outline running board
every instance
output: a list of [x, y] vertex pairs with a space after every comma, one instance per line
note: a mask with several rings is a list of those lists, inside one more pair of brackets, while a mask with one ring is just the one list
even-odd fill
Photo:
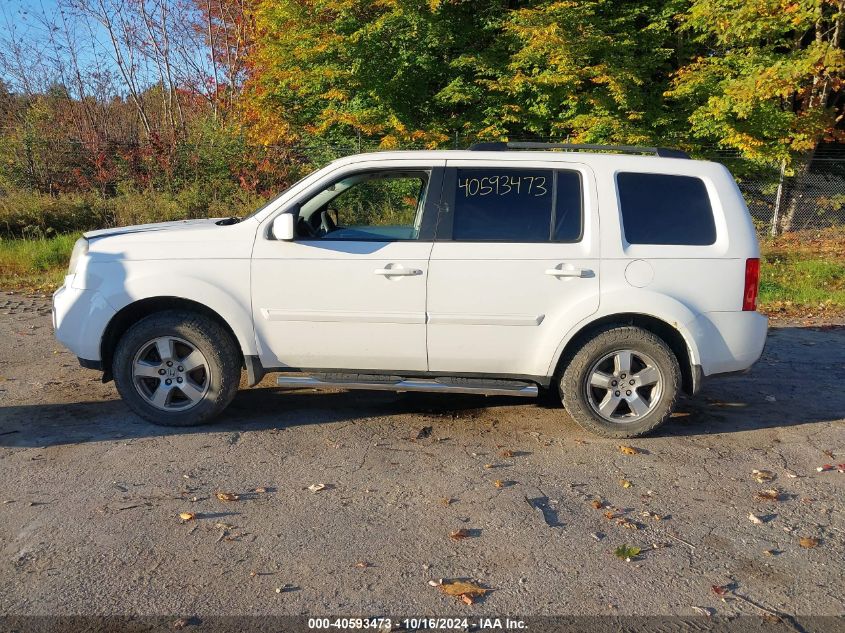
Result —
[[367, 375], [354, 375], [331, 374], [324, 377], [281, 376], [276, 380], [279, 386], [288, 388], [339, 389], [351, 389], [392, 391], [401, 392], [433, 392], [475, 394], [496, 396], [538, 397], [538, 385], [529, 382], [502, 380], [487, 380], [452, 377], [432, 378], [405, 378], [397, 376]]

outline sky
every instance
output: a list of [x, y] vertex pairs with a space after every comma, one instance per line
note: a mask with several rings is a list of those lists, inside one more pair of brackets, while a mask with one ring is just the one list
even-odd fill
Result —
[[[0, 37], [13, 37], [19, 41], [34, 42], [45, 48], [49, 48], [50, 33], [48, 23], [61, 24], [62, 17], [59, 6], [60, 0], [0, 0]], [[107, 45], [107, 33], [102, 26], [89, 20], [85, 24], [77, 23], [72, 14], [65, 11], [65, 18], [81, 44], [79, 52], [81, 66], [92, 66], [95, 59], [106, 68], [114, 69], [113, 55]], [[62, 35], [58, 32], [56, 36], [58, 45], [62, 46]]]

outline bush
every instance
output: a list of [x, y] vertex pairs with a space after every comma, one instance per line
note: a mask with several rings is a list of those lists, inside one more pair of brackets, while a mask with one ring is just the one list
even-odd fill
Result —
[[95, 229], [194, 218], [246, 215], [263, 204], [265, 200], [256, 194], [236, 188], [223, 192], [194, 185], [175, 195], [153, 191], [139, 191], [129, 188], [119, 191], [116, 196], [105, 199], [95, 194], [61, 194], [57, 196], [13, 190], [0, 193], [0, 238], [15, 238], [42, 239], [66, 233], [77, 233]]

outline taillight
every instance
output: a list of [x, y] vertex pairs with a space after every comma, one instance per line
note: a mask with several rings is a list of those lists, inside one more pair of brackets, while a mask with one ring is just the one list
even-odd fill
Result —
[[760, 271], [760, 262], [759, 258], [750, 258], [746, 260], [744, 290], [742, 311], [756, 311]]

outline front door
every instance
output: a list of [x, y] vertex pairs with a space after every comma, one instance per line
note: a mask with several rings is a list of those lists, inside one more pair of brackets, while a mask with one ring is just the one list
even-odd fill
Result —
[[599, 308], [599, 261], [598, 218], [593, 174], [584, 164], [519, 160], [503, 166], [501, 161], [448, 161], [444, 186], [444, 208], [429, 266], [428, 319], [428, 350], [430, 371], [449, 373], [473, 373], [545, 376], [559, 344], [569, 330]]
[[392, 168], [348, 169], [318, 187], [298, 203], [297, 237], [293, 242], [275, 241], [264, 230], [256, 240], [252, 263], [253, 317], [262, 365], [269, 368], [364, 369], [423, 371], [427, 370], [425, 306], [428, 265], [442, 180], [442, 169], [438, 166], [407, 166]]

